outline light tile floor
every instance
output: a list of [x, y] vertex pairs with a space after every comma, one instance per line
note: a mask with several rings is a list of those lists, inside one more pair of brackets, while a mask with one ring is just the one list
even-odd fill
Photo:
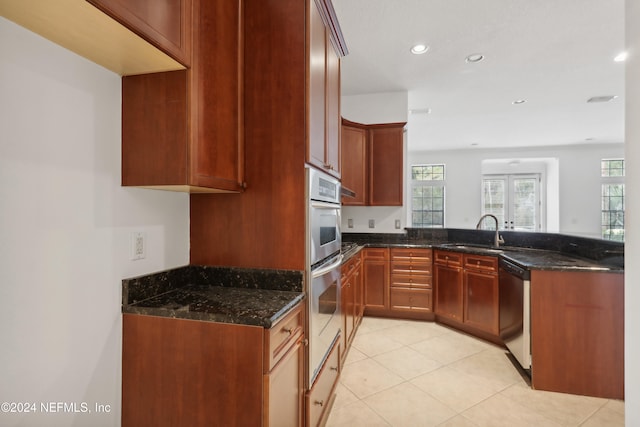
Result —
[[411, 426], [476, 427], [562, 426], [609, 427], [624, 426], [624, 401], [531, 390], [526, 380], [512, 364], [504, 349], [431, 322], [410, 321], [365, 317], [356, 334], [337, 387], [337, 398], [327, 423], [329, 427]]

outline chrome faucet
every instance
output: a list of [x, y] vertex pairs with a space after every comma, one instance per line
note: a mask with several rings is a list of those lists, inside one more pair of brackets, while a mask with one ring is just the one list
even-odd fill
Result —
[[504, 244], [505, 242], [502, 236], [499, 235], [498, 223], [498, 219], [495, 215], [491, 214], [486, 214], [482, 216], [481, 217], [476, 226], [476, 230], [480, 230], [483, 221], [486, 217], [490, 217], [494, 219], [495, 221], [495, 231], [494, 246], [498, 248], [501, 243]]

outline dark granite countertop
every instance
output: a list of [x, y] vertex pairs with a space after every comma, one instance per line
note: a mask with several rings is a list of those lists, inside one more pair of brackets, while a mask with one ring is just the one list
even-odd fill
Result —
[[187, 266], [129, 279], [123, 280], [123, 297], [122, 312], [126, 313], [226, 323], [250, 325], [270, 328], [291, 309], [304, 299], [303, 284], [303, 272], [282, 270], [266, 270], [197, 266]]
[[[448, 250], [479, 255], [501, 257], [517, 264], [524, 268], [531, 270], [583, 271], [596, 271], [618, 273], [624, 273], [624, 267], [602, 263], [594, 260], [550, 250], [524, 248], [511, 246], [502, 246], [498, 249], [487, 245], [443, 242], [422, 244], [418, 243], [391, 243], [375, 242], [358, 244], [357, 248], [371, 247], [392, 248], [428, 248]], [[343, 263], [347, 261], [359, 251], [352, 247], [343, 253], [344, 257]]]
[[279, 319], [304, 298], [304, 294], [300, 292], [283, 291], [264, 289], [254, 289], [214, 286], [200, 285], [187, 285], [175, 290], [123, 307], [123, 312], [130, 313], [206, 321], [261, 326], [267, 328], [272, 327]]
[[614, 272], [621, 273], [625, 270], [619, 267], [608, 265], [592, 260], [555, 251], [514, 247], [502, 247], [498, 248], [459, 244], [440, 244], [431, 246], [436, 248], [488, 256], [494, 256], [505, 259], [529, 270], [547, 270], [570, 271], [591, 271]]

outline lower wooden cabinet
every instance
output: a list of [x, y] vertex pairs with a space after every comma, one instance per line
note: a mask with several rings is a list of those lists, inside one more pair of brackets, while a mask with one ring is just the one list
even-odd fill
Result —
[[435, 312], [437, 319], [454, 327], [458, 327], [487, 339], [499, 342], [499, 305], [498, 282], [498, 262], [497, 257], [466, 254], [452, 251], [434, 250]]
[[365, 248], [363, 258], [364, 303], [365, 314], [372, 315], [382, 315], [388, 311], [389, 305], [389, 265], [388, 261], [389, 253], [389, 249], [385, 248]]
[[363, 275], [365, 302], [365, 314], [375, 316], [423, 319], [433, 319], [432, 286], [432, 250], [424, 248], [365, 248], [363, 263]]
[[401, 312], [417, 314], [423, 314], [432, 313], [432, 249], [406, 248], [390, 248], [390, 256], [390, 307], [391, 312]]
[[351, 258], [342, 266], [341, 273], [341, 293], [342, 329], [342, 346], [341, 359], [343, 362], [345, 358], [363, 314], [362, 265], [360, 252]]
[[335, 390], [341, 369], [340, 360], [341, 347], [338, 339], [332, 348], [311, 389], [307, 392], [306, 401], [306, 409], [307, 427], [316, 427], [325, 423], [336, 397]]
[[302, 305], [300, 304], [271, 329], [252, 326], [129, 314], [123, 314], [122, 407], [122, 426], [209, 426], [214, 425], [237, 426], [302, 426], [304, 390], [304, 341]]
[[533, 270], [531, 274], [531, 341], [532, 363], [532, 387], [536, 389], [615, 399], [624, 399], [625, 379], [624, 364], [624, 274], [601, 272], [585, 272]]
[[302, 381], [303, 377], [304, 347], [300, 337], [294, 345], [270, 373], [264, 376], [264, 394], [265, 398], [264, 411], [265, 426], [277, 427], [282, 426], [302, 426], [302, 415], [304, 411], [301, 391], [303, 387]]
[[496, 257], [492, 257], [469, 255], [465, 255], [464, 278], [464, 283], [463, 322], [468, 325], [484, 331], [498, 337], [499, 333], [499, 303], [498, 260]]

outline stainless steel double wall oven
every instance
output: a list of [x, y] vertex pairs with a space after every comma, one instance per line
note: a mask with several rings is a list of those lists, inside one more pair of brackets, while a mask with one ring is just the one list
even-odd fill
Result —
[[340, 251], [341, 245], [341, 229], [340, 182], [332, 176], [307, 166], [307, 272], [308, 322], [309, 340], [308, 353], [309, 369], [308, 386], [311, 387], [334, 342], [338, 339], [341, 324], [340, 307], [340, 279], [342, 256]]

